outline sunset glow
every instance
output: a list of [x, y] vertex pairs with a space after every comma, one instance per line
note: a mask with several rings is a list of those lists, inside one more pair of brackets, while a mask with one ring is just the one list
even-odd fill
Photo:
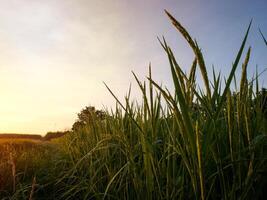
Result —
[[[210, 74], [213, 64], [225, 74], [229, 73], [228, 67], [234, 60], [233, 54], [237, 51], [250, 19], [253, 18], [253, 28], [249, 42], [253, 47], [251, 66], [258, 66], [259, 72], [266, 68], [266, 51], [262, 50], [264, 46], [257, 30], [259, 25], [263, 32], [267, 33], [267, 24], [266, 17], [267, 4], [264, 0], [255, 2], [252, 6], [247, 3], [251, 1], [236, 1], [230, 4], [225, 3], [233, 1], [196, 1], [192, 2], [180, 0], [152, 1], [109, 0], [105, 1], [81, 0], [49, 0], [45, 1], [25, 0], [0, 1], [0, 133], [23, 133], [44, 134], [48, 131], [62, 130], [71, 128], [77, 114], [84, 106], [91, 105], [100, 108], [114, 106], [115, 101], [104, 86], [103, 81], [112, 88], [119, 98], [123, 98], [132, 80], [131, 69], [143, 80], [147, 74], [149, 61], [151, 62], [155, 80], [171, 86], [170, 73], [164, 53], [156, 38], [164, 35], [181, 59], [182, 66], [190, 66], [193, 54], [171, 25], [164, 12], [166, 8], [177, 17], [190, 31], [199, 42], [204, 54], [208, 53], [207, 64]], [[133, 90], [132, 97], [141, 94]], [[255, 69], [247, 69], [255, 73]], [[261, 78], [261, 84], [265, 84]]]

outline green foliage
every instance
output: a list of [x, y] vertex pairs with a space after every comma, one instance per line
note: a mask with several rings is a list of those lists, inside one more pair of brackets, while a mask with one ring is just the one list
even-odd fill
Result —
[[[173, 94], [167, 89], [162, 87], [152, 79], [151, 68], [149, 67], [148, 83], [142, 83], [137, 76], [133, 73], [144, 100], [140, 104], [130, 100], [130, 92], [125, 98], [125, 103], [121, 102], [106, 84], [108, 90], [117, 102], [117, 107], [106, 119], [104, 123], [98, 121], [94, 127], [90, 126], [73, 134], [66, 141], [71, 169], [66, 173], [64, 171], [59, 183], [68, 188], [61, 198], [73, 199], [78, 198], [139, 199], [260, 199], [264, 197], [263, 189], [266, 185], [266, 150], [267, 142], [266, 122], [262, 110], [262, 95], [253, 89], [258, 80], [248, 81], [247, 72], [251, 50], [249, 47], [242, 69], [239, 91], [231, 91], [230, 87], [244, 50], [251, 23], [248, 28], [224, 88], [222, 88], [220, 75], [216, 76], [214, 71], [212, 81], [208, 77], [204, 59], [196, 42], [192, 40], [185, 28], [167, 13], [175, 27], [180, 31], [194, 51], [196, 58], [193, 62], [189, 76], [186, 75], [178, 64], [174, 55], [164, 38], [160, 42], [168, 57], [171, 69], [175, 93]], [[196, 89], [195, 71], [198, 66], [201, 70], [206, 89], [206, 95]]]
[[78, 118], [74, 124], [73, 123], [72, 130], [75, 131], [76, 131], [80, 129], [80, 128], [84, 128], [87, 125], [93, 122], [93, 118], [95, 120], [101, 120], [105, 119], [106, 115], [102, 110], [96, 110], [95, 107], [91, 106], [86, 106], [85, 108], [80, 111], [80, 113], [78, 113]]
[[55, 132], [47, 132], [47, 133], [42, 139], [46, 141], [50, 141], [54, 139], [58, 138], [70, 133], [70, 131], [59, 131]]
[[[0, 199], [28, 199], [30, 195], [31, 188], [33, 176], [37, 178], [37, 182], [41, 186], [34, 192], [44, 198], [37, 198], [40, 199], [47, 199], [48, 195], [52, 195], [46, 192], [50, 187], [52, 177], [56, 177], [60, 168], [56, 168], [57, 159], [59, 158], [60, 150], [56, 146], [52, 144], [39, 141], [30, 140], [26, 140], [21, 141], [17, 139], [12, 139], [1, 142], [0, 143]], [[42, 192], [44, 185], [46, 189], [45, 193]], [[13, 183], [15, 187], [15, 191], [13, 191]]]

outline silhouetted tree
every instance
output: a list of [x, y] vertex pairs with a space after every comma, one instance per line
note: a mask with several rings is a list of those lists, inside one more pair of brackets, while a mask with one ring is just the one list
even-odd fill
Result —
[[85, 108], [80, 111], [81, 112], [77, 114], [78, 116], [78, 118], [74, 124], [73, 123], [72, 130], [75, 131], [91, 123], [95, 120], [104, 120], [106, 116], [105, 112], [101, 110], [96, 110], [95, 107], [91, 106], [86, 106]]

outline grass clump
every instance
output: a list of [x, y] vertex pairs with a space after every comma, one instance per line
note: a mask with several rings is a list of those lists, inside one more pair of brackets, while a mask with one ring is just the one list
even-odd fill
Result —
[[[125, 103], [121, 102], [107, 85], [107, 88], [118, 103], [115, 110], [107, 113], [105, 119], [93, 120], [84, 127], [65, 138], [65, 146], [69, 160], [68, 171], [64, 172], [58, 184], [66, 189], [62, 195], [64, 199], [84, 198], [131, 199], [256, 199], [264, 198], [264, 187], [266, 187], [266, 160], [267, 130], [266, 115], [263, 111], [262, 96], [264, 97], [258, 87], [258, 76], [250, 81], [247, 76], [251, 47], [248, 48], [245, 60], [242, 65], [242, 77], [236, 91], [231, 90], [230, 86], [235, 78], [235, 73], [243, 53], [251, 25], [250, 23], [229, 75], [225, 80], [225, 86], [221, 85], [221, 76], [213, 72], [213, 79], [209, 78], [207, 72], [203, 56], [196, 41], [192, 40], [185, 28], [166, 11], [173, 24], [186, 40], [194, 52], [195, 56], [189, 75], [186, 75], [178, 64], [174, 55], [164, 38], [160, 42], [169, 60], [175, 92], [173, 93], [156, 83], [153, 79], [149, 68], [148, 83], [142, 83], [135, 74], [134, 75], [144, 99], [139, 103], [130, 100], [130, 92], [125, 98]], [[195, 76], [197, 67], [200, 68], [205, 87], [206, 93], [198, 90]]]

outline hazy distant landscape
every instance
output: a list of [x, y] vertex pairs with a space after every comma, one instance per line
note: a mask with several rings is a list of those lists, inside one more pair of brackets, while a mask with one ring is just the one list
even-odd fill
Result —
[[24, 134], [8, 133], [0, 133], [0, 137], [1, 141], [6, 140], [4, 139], [9, 140], [13, 139], [17, 140], [21, 139], [21, 140], [25, 139], [25, 140], [29, 139], [30, 140], [38, 140], [42, 141], [54, 139], [62, 136], [66, 134], [67, 132], [68, 131], [63, 131], [61, 132], [49, 132], [44, 136], [33, 134]]
[[42, 140], [42, 136], [40, 135], [28, 134], [24, 134], [8, 133], [0, 133], [0, 139], [31, 139], [38, 140]]
[[[167, 37], [158, 37], [158, 41], [167, 62], [170, 73], [168, 79], [173, 87], [166, 86], [155, 78], [153, 63], [148, 65], [148, 75], [141, 74], [145, 79], [140, 78], [138, 73], [131, 72], [135, 85], [130, 86], [122, 101], [119, 92], [124, 92], [111, 87], [104, 79], [104, 87], [114, 102], [114, 107], [99, 107], [88, 105], [77, 111], [76, 119], [63, 131], [50, 131], [44, 134], [0, 133], [0, 199], [7, 200], [60, 199], [64, 200], [93, 199], [145, 199], [149, 200], [160, 199], [226, 199], [236, 200], [255, 199], [265, 199], [267, 192], [267, 90], [261, 80], [266, 80], [266, 68], [255, 68], [251, 63], [255, 57], [252, 42], [260, 40], [261, 48], [255, 44], [255, 48], [263, 50], [262, 54], [267, 55], [267, 32], [252, 26], [255, 22], [251, 20], [246, 26], [242, 27], [243, 33], [236, 42], [239, 46], [237, 52], [229, 49], [233, 54], [233, 62], [227, 69], [227, 75], [223, 74], [219, 68], [215, 67], [210, 68], [206, 63], [206, 57], [197, 41], [191, 35], [188, 29], [176, 19], [175, 15], [165, 9], [165, 14], [177, 36], [186, 43], [193, 56], [189, 66], [181, 66], [179, 60], [180, 55], [169, 43]], [[47, 123], [45, 115], [39, 118], [45, 121], [38, 122], [41, 127]], [[70, 89], [73, 101], [80, 96]], [[139, 91], [140, 99], [132, 95], [135, 90]], [[47, 101], [57, 97], [41, 96]], [[250, 37], [251, 31], [258, 40]], [[24, 123], [31, 123], [38, 128], [30, 119]], [[39, 111], [46, 111], [40, 106]], [[16, 113], [13, 108], [11, 114]], [[98, 74], [100, 82], [102, 77]], [[222, 52], [222, 58], [226, 55]]]

